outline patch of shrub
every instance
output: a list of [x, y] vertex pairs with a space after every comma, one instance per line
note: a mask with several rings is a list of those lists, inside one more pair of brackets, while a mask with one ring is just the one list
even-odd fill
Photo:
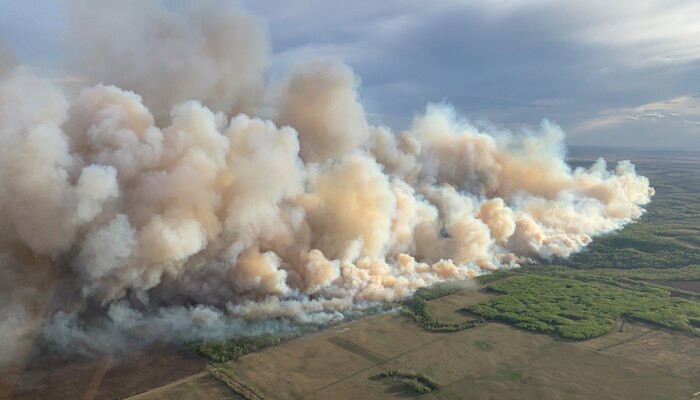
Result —
[[485, 285], [511, 276], [517, 272], [514, 271], [499, 271], [483, 275], [476, 278], [479, 284]]
[[433, 300], [442, 297], [450, 295], [461, 291], [464, 289], [454, 285], [438, 285], [419, 289], [414, 293], [414, 298], [420, 298], [427, 301]]
[[275, 336], [262, 336], [256, 337], [244, 336], [217, 342], [204, 342], [194, 343], [190, 345], [193, 350], [200, 355], [210, 360], [217, 362], [224, 362], [241, 357], [246, 354], [258, 351], [262, 349], [282, 343], [282, 338]]
[[416, 294], [407, 304], [404, 308], [404, 313], [408, 314], [414, 321], [418, 325], [424, 329], [434, 332], [440, 332], [444, 333], [460, 331], [474, 327], [484, 322], [483, 318], [468, 320], [456, 323], [441, 322], [436, 320], [429, 312], [427, 302], [423, 296]]
[[425, 394], [438, 389], [438, 384], [426, 375], [410, 371], [402, 370], [384, 369], [380, 375], [383, 378], [391, 379], [391, 380], [402, 383], [415, 392], [419, 394]]

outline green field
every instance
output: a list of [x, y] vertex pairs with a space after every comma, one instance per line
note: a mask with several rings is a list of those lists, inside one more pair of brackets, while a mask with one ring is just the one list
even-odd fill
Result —
[[468, 307], [471, 312], [489, 319], [507, 322], [520, 328], [547, 333], [554, 333], [565, 339], [580, 340], [593, 338], [611, 332], [620, 318], [645, 322], [668, 328], [691, 333], [695, 333], [700, 324], [700, 303], [681, 298], [671, 297], [671, 291], [655, 285], [618, 280], [603, 276], [589, 276], [584, 280], [567, 278], [536, 273], [526, 273], [516, 275], [491, 284], [488, 288], [502, 294], [492, 300]]

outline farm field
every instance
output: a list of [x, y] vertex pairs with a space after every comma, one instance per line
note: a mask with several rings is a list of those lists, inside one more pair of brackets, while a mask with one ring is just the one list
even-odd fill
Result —
[[[424, 398], [450, 399], [455, 398], [499, 399], [540, 398], [659, 399], [688, 398], [700, 388], [700, 338], [632, 323], [599, 338], [581, 342], [564, 341], [551, 336], [528, 332], [498, 323], [489, 323], [455, 333], [432, 333], [419, 328], [408, 318], [397, 313], [390, 313], [364, 319], [242, 357], [223, 366], [244, 381], [257, 387], [267, 398], [282, 399], [364, 398], [413, 397], [414, 393], [402, 385], [379, 377], [383, 369], [409, 370], [427, 375], [440, 385], [438, 390], [425, 394]], [[441, 313], [460, 313], [455, 310], [481, 300], [485, 294], [475, 288], [431, 301], [431, 309]], [[682, 361], [674, 369], [673, 362], [676, 349], [683, 349]]]
[[96, 360], [82, 358], [67, 360], [44, 358], [31, 361], [20, 376], [12, 392], [5, 395], [0, 394], [1, 399], [71, 399], [80, 398], [105, 399], [122, 398], [189, 377], [202, 371], [205, 367], [205, 361], [198, 357], [192, 350], [173, 347], [158, 347], [130, 355], [122, 359], [105, 357]]

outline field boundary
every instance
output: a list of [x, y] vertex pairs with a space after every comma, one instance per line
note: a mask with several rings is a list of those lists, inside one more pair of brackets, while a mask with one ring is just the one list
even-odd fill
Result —
[[350, 340], [338, 336], [334, 336], [326, 340], [347, 351], [357, 355], [375, 364], [384, 364], [387, 360], [383, 357], [377, 354]]
[[139, 393], [134, 394], [123, 397], [122, 399], [129, 400], [136, 400], [144, 397], [148, 395], [162, 391], [174, 386], [187, 382], [209, 375], [208, 371], [201, 371], [203, 372], [196, 373], [161, 386], [150, 389], [147, 389]]

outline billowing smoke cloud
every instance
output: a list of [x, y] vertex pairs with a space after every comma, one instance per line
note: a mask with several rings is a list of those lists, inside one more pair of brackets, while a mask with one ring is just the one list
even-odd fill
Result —
[[254, 111], [263, 97], [265, 74], [269, 56], [269, 45], [264, 21], [257, 17], [240, 9], [212, 3], [176, 10], [161, 6], [154, 0], [129, 0], [117, 2], [100, 2], [97, 7], [92, 0], [72, 0], [67, 3], [70, 22], [69, 42], [72, 53], [71, 69], [85, 74], [96, 82], [109, 83], [142, 94], [145, 104], [159, 121], [167, 121], [171, 107], [186, 100], [197, 99], [212, 110], [231, 114]]
[[356, 91], [357, 80], [350, 68], [339, 63], [313, 62], [297, 67], [281, 86], [273, 121], [235, 112], [256, 103], [262, 95], [267, 45], [257, 18], [240, 11], [207, 7], [177, 13], [156, 8], [151, 4], [99, 11], [110, 18], [87, 18], [94, 9], [84, 2], [73, 7], [89, 33], [77, 43], [94, 56], [80, 64], [89, 78], [101, 83], [85, 88], [76, 99], [69, 99], [59, 88], [19, 67], [5, 74], [0, 81], [0, 334], [0, 360], [7, 361], [20, 354], [36, 336], [51, 346], [83, 352], [114, 350], [161, 340], [186, 340], [268, 332], [302, 323], [327, 323], [369, 304], [401, 299], [421, 287], [446, 280], [470, 278], [495, 269], [515, 267], [524, 260], [568, 255], [582, 249], [595, 236], [615, 230], [641, 216], [653, 193], [646, 177], [637, 176], [631, 163], [622, 161], [610, 172], [602, 159], [589, 168], [571, 169], [564, 161], [563, 132], [547, 121], [536, 132], [485, 132], [459, 118], [449, 106], [432, 105], [403, 133], [368, 124]]

